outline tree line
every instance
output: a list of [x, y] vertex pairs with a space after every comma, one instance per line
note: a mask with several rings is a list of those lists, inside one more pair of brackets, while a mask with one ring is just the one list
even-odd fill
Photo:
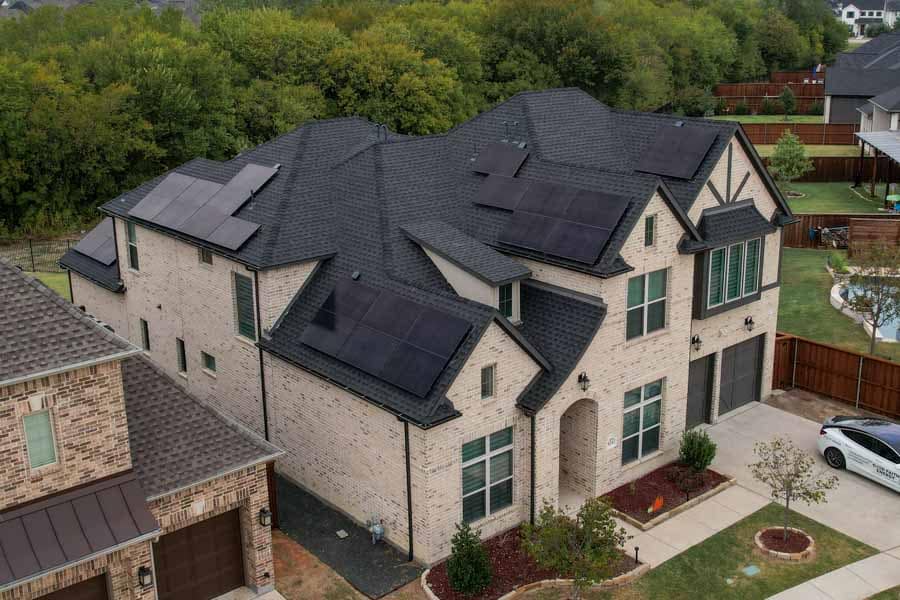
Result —
[[300, 4], [286, 0], [205, 0], [199, 27], [172, 9], [157, 14], [128, 0], [100, 0], [67, 10], [46, 6], [21, 19], [0, 22], [0, 232], [54, 232], [82, 223], [98, 204], [197, 155], [221, 161], [311, 119], [360, 114], [405, 134], [439, 133], [522, 90], [575, 85], [613, 106], [639, 110], [668, 110], [685, 114], [703, 114], [714, 106], [710, 88], [718, 82], [760, 79], [772, 70], [804, 68], [830, 59], [845, 47], [847, 34], [821, 0], [417, 0], [325, 0]]

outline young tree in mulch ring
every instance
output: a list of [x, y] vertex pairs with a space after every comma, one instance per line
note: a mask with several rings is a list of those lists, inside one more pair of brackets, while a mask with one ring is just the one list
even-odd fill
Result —
[[615, 566], [622, 556], [621, 550], [629, 537], [623, 528], [617, 529], [608, 502], [598, 497], [587, 500], [573, 519], [549, 503], [545, 503], [535, 524], [523, 526], [523, 545], [538, 565], [573, 579], [573, 597], [577, 600], [593, 583], [611, 577]]
[[760, 461], [749, 465], [754, 478], [768, 486], [773, 500], [783, 504], [783, 541], [787, 541], [789, 534], [790, 505], [792, 501], [803, 501], [809, 504], [826, 502], [826, 492], [835, 488], [837, 484], [837, 477], [833, 475], [819, 476], [813, 472], [815, 461], [813, 457], [795, 446], [788, 440], [779, 437], [767, 442], [756, 442], [754, 452]]
[[777, 143], [774, 152], [769, 160], [769, 170], [775, 178], [789, 187], [792, 182], [814, 169], [813, 162], [808, 158], [805, 148], [801, 143], [799, 137], [787, 130], [786, 130]]
[[788, 121], [790, 116], [796, 111], [796, 99], [793, 92], [789, 86], [785, 85], [779, 97], [779, 99], [784, 111], [784, 120]]
[[896, 244], [877, 243], [857, 244], [853, 246], [853, 260], [859, 269], [850, 279], [855, 292], [847, 297], [847, 304], [864, 319], [871, 327], [869, 354], [875, 353], [877, 329], [900, 318], [900, 278], [900, 247]]
[[481, 543], [480, 536], [480, 530], [472, 530], [468, 523], [455, 525], [457, 530], [452, 539], [451, 555], [446, 566], [448, 579], [451, 587], [456, 591], [468, 595], [474, 595], [481, 592], [491, 584], [492, 578], [492, 569], [488, 555]]

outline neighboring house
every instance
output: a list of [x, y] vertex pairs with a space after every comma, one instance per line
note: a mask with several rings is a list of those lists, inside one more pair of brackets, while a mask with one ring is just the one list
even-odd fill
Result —
[[869, 99], [894, 89], [900, 85], [900, 32], [891, 32], [883, 34], [852, 51], [839, 53], [834, 65], [828, 67], [825, 76], [825, 123], [860, 123], [859, 109], [867, 105]]
[[[882, 24], [893, 25], [893, 20], [889, 20], [888, 14], [894, 15], [890, 18], [895, 18], [896, 10], [892, 1], [882, 0], [853, 0], [845, 4], [840, 5], [838, 18], [849, 27], [852, 34], [858, 37], [864, 36], [869, 25]], [[887, 4], [891, 4], [889, 12]]]
[[152, 364], [138, 348], [108, 330], [32, 278], [0, 258], [0, 458], [3, 486], [0, 496], [0, 600], [205, 600], [244, 586], [261, 593], [274, 588], [270, 526], [261, 524], [260, 511], [268, 508], [267, 467], [281, 452], [193, 399]]
[[402, 139], [358, 117], [312, 122], [222, 164], [198, 158], [107, 203], [119, 271], [100, 292], [83, 260], [98, 262], [90, 247], [72, 251], [60, 262], [73, 271], [74, 301], [107, 322], [124, 321], [121, 331], [185, 387], [285, 448], [278, 471], [361, 522], [383, 519], [388, 540], [429, 564], [448, 555], [455, 523], [470, 521], [487, 537], [533, 517], [543, 501], [575, 506], [672, 460], [684, 430], [717, 419], [769, 394], [778, 305], [781, 228], [793, 216], [739, 124], [613, 110], [576, 88], [522, 93], [444, 134]]
[[859, 108], [860, 116], [860, 131], [864, 132], [881, 131], [897, 131], [900, 124], [900, 85], [870, 99], [867, 104]]

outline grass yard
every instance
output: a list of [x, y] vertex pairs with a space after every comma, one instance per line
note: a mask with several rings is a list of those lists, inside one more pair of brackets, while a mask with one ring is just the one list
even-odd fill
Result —
[[67, 273], [45, 272], [33, 272], [28, 274], [40, 280], [48, 287], [67, 300], [71, 301], [68, 283]]
[[824, 116], [820, 115], [791, 115], [787, 121], [784, 120], [784, 115], [718, 115], [709, 118], [716, 120], [734, 121], [744, 123], [824, 123]]
[[884, 185], [876, 185], [876, 193], [881, 194], [876, 198], [872, 198], [868, 193], [868, 187], [860, 187], [855, 190], [850, 187], [851, 182], [838, 182], [836, 183], [794, 183], [789, 186], [781, 185], [782, 191], [789, 189], [806, 194], [801, 198], [786, 198], [792, 210], [796, 213], [866, 213], [877, 212], [883, 204]]
[[[803, 145], [809, 157], [858, 157], [859, 153], [859, 147], [852, 145]], [[754, 146], [761, 157], [769, 157], [774, 153], [776, 145], [772, 144], [759, 144]]]
[[900, 600], [900, 586], [898, 586], [884, 591], [872, 596], [867, 600]]
[[[859, 352], [868, 353], [869, 338], [862, 327], [833, 308], [828, 300], [832, 281], [824, 266], [828, 251], [807, 249], [783, 248], [782, 283], [780, 291], [778, 330]], [[879, 343], [876, 349], [876, 355], [900, 362], [900, 344]]]

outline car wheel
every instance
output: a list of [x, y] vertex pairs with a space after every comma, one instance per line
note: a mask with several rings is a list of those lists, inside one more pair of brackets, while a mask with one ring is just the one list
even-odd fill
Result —
[[839, 469], [844, 469], [846, 465], [844, 456], [843, 456], [842, 452], [835, 448], [830, 447], [825, 450], [824, 454], [826, 461], [832, 468]]

